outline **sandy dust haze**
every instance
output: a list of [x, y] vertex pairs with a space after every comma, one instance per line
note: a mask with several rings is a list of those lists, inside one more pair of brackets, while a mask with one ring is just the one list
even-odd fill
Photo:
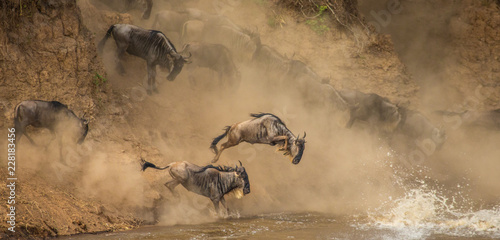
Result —
[[[459, 119], [448, 121], [433, 111], [451, 109], [455, 103], [470, 107], [463, 96], [473, 96], [478, 91], [476, 110], [499, 108], [490, 99], [499, 96], [498, 88], [488, 86], [475, 90], [482, 82], [468, 81], [473, 74], [460, 69], [467, 67], [457, 61], [456, 42], [450, 43], [462, 26], [457, 19], [457, 3], [440, 8], [441, 1], [425, 8], [412, 1], [404, 1], [406, 7], [382, 33], [390, 35], [400, 61], [391, 55], [376, 61], [371, 55], [355, 57], [360, 46], [350, 41], [345, 33], [330, 33], [320, 36], [304, 24], [296, 22], [291, 11], [273, 12], [255, 1], [247, 2], [235, 1], [237, 6], [225, 5], [220, 11], [241, 28], [259, 32], [263, 43], [292, 58], [303, 61], [322, 77], [329, 77], [331, 85], [338, 89], [348, 88], [377, 93], [393, 101], [409, 102], [409, 107], [423, 112], [436, 125], [446, 130], [447, 139], [441, 150], [429, 152], [419, 164], [411, 164], [410, 153], [396, 153], [382, 138], [370, 132], [367, 125], [359, 122], [350, 129], [345, 128], [349, 113], [333, 108], [327, 99], [318, 102], [302, 94], [298, 87], [287, 83], [282, 84], [263, 73], [251, 61], [235, 59], [242, 76], [241, 86], [236, 90], [218, 85], [217, 74], [205, 69], [195, 70], [197, 84], [192, 86], [184, 69], [173, 82], [165, 80], [167, 73], [158, 70], [159, 93], [148, 97], [145, 91], [147, 75], [145, 60], [129, 55], [124, 58], [125, 76], [115, 72], [115, 44], [112, 38], [107, 41], [102, 58], [112, 98], [104, 108], [106, 113], [91, 119], [89, 134], [82, 145], [71, 145], [64, 149], [64, 159], [58, 161], [58, 141], [50, 141], [49, 131], [32, 131], [30, 135], [38, 142], [48, 142], [37, 146], [22, 145], [20, 166], [45, 179], [51, 179], [60, 187], [80, 196], [92, 198], [149, 221], [157, 217], [162, 225], [215, 221], [212, 204], [208, 199], [186, 191], [181, 185], [177, 187], [181, 199], [174, 198], [163, 184], [170, 179], [168, 172], [151, 169], [141, 173], [139, 160], [143, 158], [160, 166], [176, 161], [188, 161], [202, 166], [209, 164], [214, 155], [209, 148], [212, 139], [223, 133], [223, 127], [249, 119], [249, 113], [269, 112], [278, 115], [295, 135], [307, 132], [305, 152], [300, 163], [295, 166], [273, 146], [243, 143], [225, 150], [217, 164], [234, 166], [240, 160], [248, 173], [252, 192], [241, 199], [227, 197], [229, 208], [236, 215], [253, 215], [271, 212], [318, 212], [339, 215], [365, 215], [379, 210], [395, 199], [405, 198], [412, 189], [430, 189], [440, 196], [454, 198], [459, 208], [476, 210], [481, 207], [497, 206], [500, 195], [500, 131], [468, 126]], [[150, 29], [156, 13], [172, 7], [164, 1], [156, 1], [150, 20], [142, 20], [140, 9], [129, 11], [133, 24]], [[83, 21], [95, 35], [95, 42], [100, 41], [109, 26], [88, 17]], [[384, 4], [368, 4], [360, 1], [360, 11], [369, 16], [370, 10], [384, 9]], [[267, 23], [269, 16], [281, 17], [286, 24], [283, 28], [273, 28]], [[91, 15], [93, 1], [80, 1], [83, 17]], [[188, 6], [211, 10], [214, 1], [203, 0]], [[167, 34], [179, 51], [183, 48], [177, 38]], [[414, 28], [413, 16], [424, 22]], [[412, 77], [409, 84], [403, 73], [407, 70]]]

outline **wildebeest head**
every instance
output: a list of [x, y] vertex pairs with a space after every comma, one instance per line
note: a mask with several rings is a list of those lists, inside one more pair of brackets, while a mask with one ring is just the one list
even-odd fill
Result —
[[173, 56], [173, 65], [174, 65], [172, 70], [168, 76], [167, 75], [167, 80], [172, 81], [176, 78], [176, 77], [181, 71], [185, 63], [189, 63], [189, 59], [191, 56], [190, 52], [188, 57], [181, 56], [183, 55], [176, 53], [174, 53]]
[[304, 132], [304, 135], [301, 139], [300, 137], [300, 133], [297, 137], [291, 144], [290, 148], [290, 152], [291, 160], [293, 164], [298, 164], [300, 161], [302, 157], [305, 146], [306, 140], [305, 142], [306, 132]]
[[386, 130], [392, 131], [399, 123], [401, 120], [401, 115], [399, 111], [399, 106], [390, 102], [386, 101], [382, 101], [381, 106], [381, 120], [389, 124], [385, 126]]
[[235, 166], [235, 173], [237, 177], [237, 188], [243, 189], [243, 194], [245, 195], [250, 193], [250, 184], [248, 176], [245, 169], [242, 165], [241, 161], [239, 161], [240, 165], [241, 166]]
[[78, 136], [80, 136], [77, 142], [78, 144], [82, 144], [87, 135], [88, 131], [88, 120], [83, 118], [85, 115], [80, 119], [79, 126], [78, 130], [79, 128]]

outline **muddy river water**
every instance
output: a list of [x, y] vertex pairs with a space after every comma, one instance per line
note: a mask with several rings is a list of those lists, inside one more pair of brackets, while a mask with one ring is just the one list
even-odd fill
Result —
[[[318, 213], [272, 213], [219, 220], [208, 223], [193, 225], [156, 226], [146, 226], [135, 230], [94, 235], [81, 235], [61, 238], [78, 240], [85, 239], [114, 239], [118, 240], [135, 239], [496, 239], [500, 238], [500, 233], [497, 225], [499, 220], [498, 210], [487, 210], [482, 212], [470, 213], [470, 215], [441, 221], [433, 220], [418, 222], [399, 222], [403, 219], [386, 218], [380, 215], [378, 220], [364, 217], [351, 217], [327, 215]], [[491, 214], [496, 214], [496, 218]]]

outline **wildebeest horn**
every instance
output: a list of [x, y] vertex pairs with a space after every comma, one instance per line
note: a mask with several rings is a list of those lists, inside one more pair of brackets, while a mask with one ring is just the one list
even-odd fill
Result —
[[192, 55], [189, 51], [189, 56], [187, 57], [182, 57], [186, 60], [189, 59]]
[[240, 160], [238, 160], [240, 164], [241, 167], [242, 165], [242, 164]]
[[304, 133], [303, 140], [306, 136], [306, 132], [304, 130]]
[[300, 134], [298, 134], [296, 139], [300, 139]]

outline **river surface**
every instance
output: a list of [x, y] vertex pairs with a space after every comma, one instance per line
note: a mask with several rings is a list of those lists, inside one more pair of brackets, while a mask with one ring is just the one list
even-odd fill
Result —
[[481, 214], [486, 215], [487, 221], [473, 220], [474, 217], [443, 221], [416, 223], [412, 227], [409, 222], [400, 224], [399, 220], [382, 219], [374, 221], [364, 217], [360, 220], [354, 217], [345, 217], [329, 215], [318, 213], [271, 213], [248, 217], [243, 217], [218, 220], [210, 223], [191, 225], [157, 226], [147, 226], [128, 231], [90, 235], [80, 235], [61, 238], [78, 240], [87, 239], [114, 239], [118, 240], [135, 239], [500, 239], [500, 234], [498, 226], [493, 226], [498, 219], [488, 214], [498, 214], [498, 212], [477, 212], [475, 217], [480, 217]]

